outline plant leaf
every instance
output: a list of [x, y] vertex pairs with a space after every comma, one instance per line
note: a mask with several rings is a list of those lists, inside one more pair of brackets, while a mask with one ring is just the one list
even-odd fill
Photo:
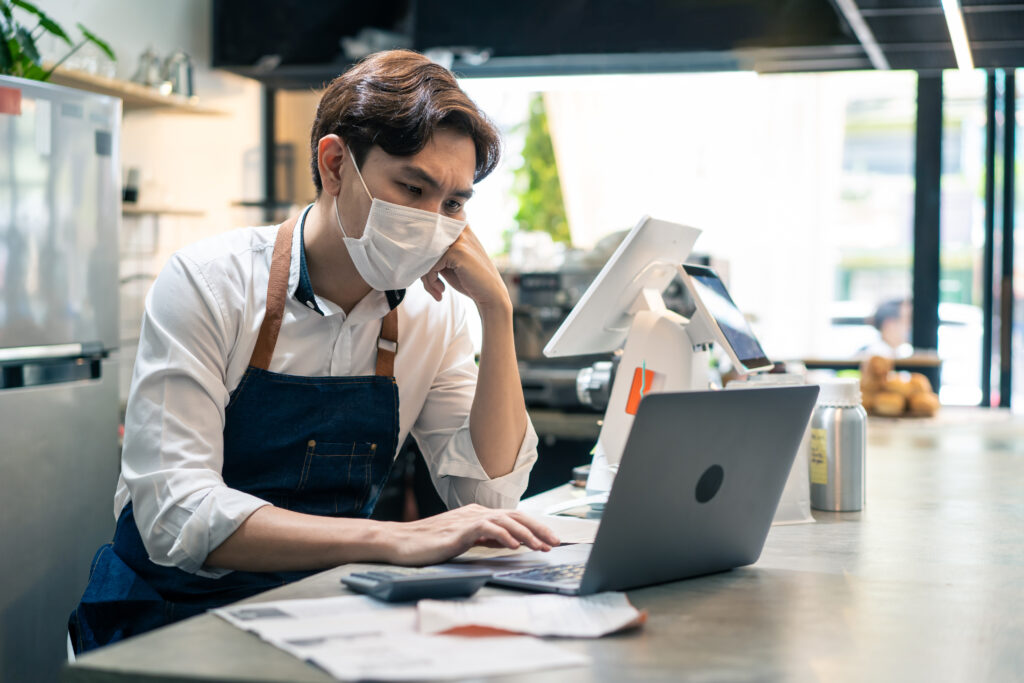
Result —
[[[69, 46], [73, 45], [72, 41], [61, 26], [36, 6], [26, 0], [11, 0], [14, 5], [20, 7], [28, 12], [37, 16], [42, 27], [59, 38], [65, 41]], [[0, 1], [0, 5], [6, 5], [6, 2]]]
[[13, 36], [8, 38], [4, 41], [7, 51], [11, 58], [11, 65], [9, 71], [12, 75], [24, 77], [30, 67], [34, 66], [23, 52], [20, 45]]
[[8, 74], [12, 73], [14, 61], [9, 47], [6, 40], [0, 40], [0, 73]]
[[28, 63], [27, 64], [23, 72], [23, 77], [35, 80], [44, 81], [48, 80], [49, 74], [41, 67], [36, 64]]
[[12, 10], [10, 5], [5, 2], [0, 2], [0, 12], [9, 22], [13, 20]]
[[24, 55], [28, 59], [34, 64], [39, 65], [41, 62], [41, 58], [34, 41], [29, 31], [23, 27], [18, 26], [16, 33], [16, 37], [19, 44]]
[[107, 43], [93, 34], [80, 23], [76, 25], [82, 33], [85, 39], [99, 47], [111, 60], [116, 61], [116, 55]]
[[6, 38], [5, 42], [8, 52], [11, 56], [12, 62], [16, 63], [24, 59], [21, 48], [17, 40], [13, 36]]
[[63, 29], [55, 22], [47, 16], [43, 15], [40, 15], [40, 24], [48, 31], [66, 42], [69, 46], [73, 46], [73, 43], [71, 39]]
[[11, 4], [21, 8], [37, 16], [44, 16], [44, 13], [33, 4], [25, 0], [11, 0]]

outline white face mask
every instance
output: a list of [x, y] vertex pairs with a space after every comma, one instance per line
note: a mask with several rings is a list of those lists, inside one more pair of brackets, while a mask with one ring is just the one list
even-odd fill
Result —
[[467, 223], [431, 212], [379, 200], [371, 195], [349, 149], [349, 157], [364, 189], [371, 198], [371, 206], [362, 236], [356, 240], [348, 236], [341, 222], [337, 199], [334, 204], [337, 221], [353, 263], [362, 278], [375, 290], [386, 291], [406, 288], [428, 272], [459, 236]]

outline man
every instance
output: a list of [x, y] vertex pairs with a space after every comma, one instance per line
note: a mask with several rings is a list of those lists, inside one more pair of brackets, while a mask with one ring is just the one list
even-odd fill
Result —
[[[118, 522], [113, 543], [102, 547], [94, 560], [89, 585], [69, 624], [77, 651], [92, 649], [345, 562], [372, 561], [419, 565], [444, 561], [478, 544], [547, 550], [559, 541], [549, 529], [512, 509], [525, 488], [538, 441], [526, 415], [513, 346], [511, 303], [499, 275], [464, 218], [472, 187], [497, 165], [498, 134], [446, 70], [414, 52], [396, 51], [373, 55], [333, 81], [321, 99], [311, 134], [311, 159], [317, 201], [281, 226], [237, 230], [202, 241], [175, 254], [148, 295], [126, 419], [122, 469], [114, 504]], [[412, 433], [449, 512], [407, 524], [368, 520], [401, 442]], [[461, 302], [446, 291], [449, 286], [474, 301], [483, 324], [483, 345], [477, 369]]]

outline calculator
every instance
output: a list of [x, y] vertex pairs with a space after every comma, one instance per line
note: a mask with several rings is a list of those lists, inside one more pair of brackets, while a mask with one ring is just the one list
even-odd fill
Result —
[[341, 577], [340, 581], [351, 590], [388, 602], [406, 602], [424, 599], [436, 599], [468, 597], [477, 592], [493, 574], [488, 570], [387, 568], [387, 569], [358, 572]]

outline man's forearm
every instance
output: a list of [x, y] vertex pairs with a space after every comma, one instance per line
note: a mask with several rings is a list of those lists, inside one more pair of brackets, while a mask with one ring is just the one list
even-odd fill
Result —
[[351, 562], [379, 562], [421, 566], [446, 561], [481, 543], [515, 549], [524, 544], [534, 550], [548, 550], [559, 543], [558, 537], [548, 528], [526, 515], [512, 511], [489, 509], [479, 505], [468, 505], [437, 515], [408, 523], [386, 522], [356, 518], [333, 518], [299, 513], [267, 505], [253, 512], [232, 535], [208, 555], [205, 564], [210, 567], [258, 572], [323, 569]]
[[334, 518], [303, 514], [268, 505], [258, 509], [247, 518], [232, 535], [209, 553], [205, 565], [216, 568], [262, 572], [319, 569], [331, 567], [350, 562], [380, 562], [389, 560], [390, 549], [385, 523], [361, 518]]
[[480, 462], [489, 477], [494, 478], [511, 473], [526, 430], [527, 418], [514, 347], [511, 303], [480, 309], [483, 331], [483, 337], [477, 385], [470, 417], [470, 429], [473, 445]]

